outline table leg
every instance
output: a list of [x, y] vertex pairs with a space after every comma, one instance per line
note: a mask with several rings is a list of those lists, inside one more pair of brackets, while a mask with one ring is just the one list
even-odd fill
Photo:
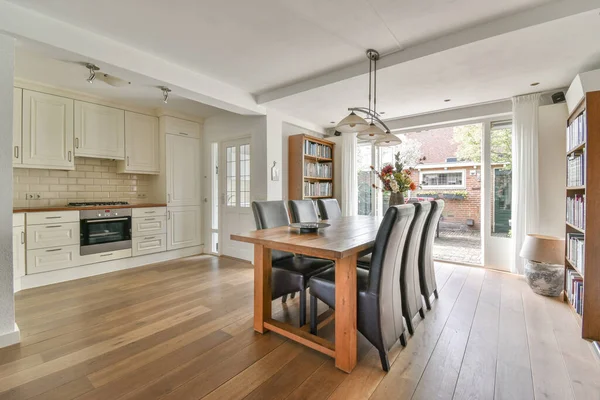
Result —
[[335, 322], [335, 363], [336, 367], [349, 374], [357, 364], [357, 278], [356, 267], [357, 257], [355, 253], [354, 255], [341, 259], [335, 260], [335, 289], [336, 293]]
[[271, 262], [271, 249], [265, 247], [257, 244], [254, 247], [254, 330], [260, 333], [268, 331], [264, 326], [265, 320], [270, 319], [272, 315], [271, 272], [272, 265]]

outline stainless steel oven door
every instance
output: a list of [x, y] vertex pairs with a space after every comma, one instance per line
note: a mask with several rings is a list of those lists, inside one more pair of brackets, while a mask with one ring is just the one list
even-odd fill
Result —
[[80, 250], [81, 255], [87, 255], [126, 249], [132, 248], [131, 231], [131, 216], [123, 216], [125, 217], [84, 219], [81, 220], [80, 235], [81, 235]]

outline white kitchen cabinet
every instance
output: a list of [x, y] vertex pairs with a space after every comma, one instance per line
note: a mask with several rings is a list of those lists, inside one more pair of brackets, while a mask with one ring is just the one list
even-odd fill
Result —
[[78, 265], [79, 251], [79, 245], [74, 245], [70, 246], [61, 246], [50, 248], [31, 250], [27, 249], [27, 275], [73, 267]]
[[132, 217], [135, 218], [146, 217], [167, 216], [166, 207], [137, 207], [132, 209]]
[[201, 245], [201, 206], [188, 206], [186, 207], [167, 207], [167, 250], [170, 250]]
[[132, 218], [132, 235], [133, 237], [153, 235], [165, 234], [167, 229], [166, 226], [166, 216], [160, 216], [156, 217], [148, 217]]
[[27, 217], [26, 221], [28, 226], [32, 225], [51, 224], [59, 223], [78, 222], [80, 221], [79, 215], [79, 211], [57, 211], [55, 212], [41, 212], [27, 213]]
[[19, 88], [14, 88], [13, 91], [13, 165], [18, 165], [22, 164], [22, 97], [23, 91]]
[[133, 238], [132, 243], [132, 252], [133, 256], [138, 256], [167, 251], [166, 240], [166, 234], [160, 234], [162, 235], [140, 236], [142, 237]]
[[165, 116], [160, 119], [164, 133], [178, 135], [195, 138], [200, 138], [200, 124], [196, 122], [181, 119], [169, 116]]
[[94, 104], [80, 101], [74, 101], [74, 118], [75, 156], [121, 160], [125, 160], [125, 114], [124, 110]]
[[27, 231], [27, 249], [31, 250], [50, 247], [61, 246], [75, 245], [80, 243], [80, 222], [73, 222], [71, 223], [63, 223], [40, 225], [29, 225]]
[[13, 227], [13, 277], [15, 280], [25, 275], [25, 226], [19, 226], [17, 227]]
[[22, 157], [23, 163], [18, 166], [33, 168], [62, 169], [74, 169], [73, 138], [73, 119], [74, 105], [73, 100], [62, 97], [27, 90], [23, 90], [22, 113]]
[[167, 197], [167, 206], [173, 207], [197, 205], [201, 205], [200, 192], [201, 174], [200, 167], [200, 140], [181, 136], [168, 134], [166, 137], [166, 175]]
[[159, 152], [159, 139], [158, 118], [151, 116], [130, 112], [125, 112], [125, 160], [118, 163], [118, 172], [125, 173], [156, 174], [160, 173]]

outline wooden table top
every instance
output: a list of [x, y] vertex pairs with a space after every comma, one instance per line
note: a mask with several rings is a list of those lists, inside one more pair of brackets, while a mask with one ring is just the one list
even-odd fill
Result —
[[351, 216], [327, 221], [331, 226], [320, 230], [316, 233], [299, 233], [298, 229], [285, 226], [231, 235], [232, 240], [261, 245], [273, 249], [330, 259], [339, 259], [368, 250], [373, 247], [376, 235], [382, 218], [369, 216]]

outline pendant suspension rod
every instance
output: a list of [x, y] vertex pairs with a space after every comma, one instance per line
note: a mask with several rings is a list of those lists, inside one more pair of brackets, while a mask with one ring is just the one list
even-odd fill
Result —
[[[371, 99], [372, 79], [371, 81], [372, 75], [372, 61], [369, 57], [369, 87], [368, 102], [369, 100], [368, 107], [369, 111], [371, 111]], [[373, 119], [371, 117], [371, 123], [373, 123]]]
[[373, 110], [374, 114], [376, 114], [376, 110], [377, 92], [377, 61], [378, 57], [375, 57], [373, 61], [374, 65], [374, 90], [373, 88], [374, 93], [373, 106]]

